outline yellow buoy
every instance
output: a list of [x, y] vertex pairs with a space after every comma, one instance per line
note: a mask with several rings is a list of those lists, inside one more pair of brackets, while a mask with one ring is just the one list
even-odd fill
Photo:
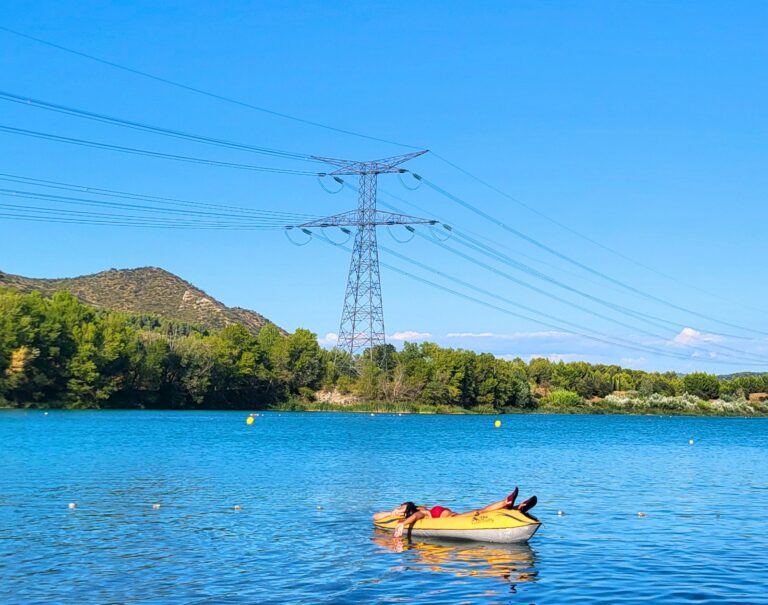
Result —
[[246, 424], [248, 425], [252, 425], [254, 422], [254, 417], [252, 416], [248, 416], [246, 420]]
[[500, 428], [502, 424], [501, 420], [499, 420], [497, 419], [494, 423], [495, 428]]

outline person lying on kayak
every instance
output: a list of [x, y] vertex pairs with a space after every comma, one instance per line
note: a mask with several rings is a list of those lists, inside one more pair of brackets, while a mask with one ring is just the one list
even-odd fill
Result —
[[506, 509], [513, 509], [525, 513], [536, 505], [538, 499], [535, 495], [515, 507], [515, 501], [519, 491], [517, 487], [504, 499], [479, 509], [475, 509], [464, 513], [457, 513], [446, 507], [440, 506], [427, 507], [423, 506], [418, 506], [409, 501], [390, 511], [380, 512], [373, 515], [374, 521], [394, 515], [405, 517], [396, 527], [393, 537], [400, 537], [406, 525], [411, 525], [422, 518], [431, 518], [436, 519], [441, 518], [473, 516], [477, 514]]

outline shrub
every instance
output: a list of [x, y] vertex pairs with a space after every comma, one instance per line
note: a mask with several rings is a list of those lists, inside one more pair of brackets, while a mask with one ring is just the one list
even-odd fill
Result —
[[301, 398], [302, 399], [309, 402], [313, 402], [316, 399], [314, 390], [305, 386], [303, 386], [298, 388], [298, 393]]
[[683, 384], [685, 392], [707, 400], [712, 399], [716, 399], [720, 393], [720, 383], [716, 376], [704, 373], [698, 372], [686, 375], [683, 379]]
[[560, 407], [579, 406], [583, 404], [583, 400], [581, 396], [574, 392], [562, 389], [558, 389], [550, 392], [547, 396], [542, 399], [542, 403]]

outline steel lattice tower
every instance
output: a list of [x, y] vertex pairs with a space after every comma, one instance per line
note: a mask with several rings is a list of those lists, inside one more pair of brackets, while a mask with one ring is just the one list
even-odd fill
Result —
[[318, 157], [314, 158], [339, 167], [326, 175], [333, 176], [358, 175], [358, 204], [356, 210], [335, 215], [296, 226], [301, 228], [352, 227], [356, 229], [337, 344], [337, 348], [348, 353], [353, 357], [386, 342], [385, 335], [377, 240], [377, 225], [433, 224], [437, 221], [400, 214], [379, 211], [376, 206], [378, 174], [387, 173], [401, 173], [407, 171], [397, 166], [427, 151], [418, 152], [374, 161], [352, 161]]

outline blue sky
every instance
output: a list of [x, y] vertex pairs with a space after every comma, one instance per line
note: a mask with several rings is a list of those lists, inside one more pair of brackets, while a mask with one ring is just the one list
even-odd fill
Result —
[[[433, 150], [538, 211], [624, 255], [675, 278], [671, 280], [594, 245], [474, 181], [429, 154], [412, 162], [412, 170], [525, 234], [594, 269], [685, 309], [768, 333], [766, 254], [768, 115], [768, 5], [762, 2], [500, 2], [340, 3], [318, 2], [60, 2], [6, 1], [0, 25], [167, 78], [305, 119]], [[420, 238], [401, 246], [382, 229], [380, 243], [448, 274], [587, 330], [670, 353], [676, 358], [598, 342], [468, 302], [382, 269], [386, 326], [392, 342], [421, 338], [502, 355], [611, 362], [647, 369], [730, 371], [761, 369], [741, 362], [726, 347], [768, 357], [768, 335], [736, 330], [634, 294], [579, 269], [514, 236], [425, 187], [408, 192], [394, 176], [382, 176], [379, 186], [423, 209], [396, 204], [412, 214], [439, 216], [457, 228], [492, 239], [506, 254], [591, 295], [670, 322], [656, 337], [643, 333], [644, 324], [484, 259], [544, 290], [631, 325], [620, 326], [520, 286]], [[303, 247], [292, 246], [281, 231], [186, 231], [0, 220], [1, 270], [36, 277], [72, 276], [116, 267], [159, 266], [178, 274], [227, 304], [253, 308], [288, 329], [307, 326], [329, 344], [338, 328], [349, 254], [317, 240]], [[320, 155], [365, 159], [404, 153], [408, 149], [305, 125], [184, 91], [0, 32], [0, 90], [90, 111], [244, 143]], [[330, 196], [310, 177], [258, 173], [119, 154], [0, 132], [0, 172], [104, 188], [278, 211], [325, 215], [355, 207], [353, 191]], [[0, 101], [0, 125], [219, 160], [298, 167], [303, 165], [136, 132]], [[382, 260], [441, 283], [449, 283], [381, 252]]]

